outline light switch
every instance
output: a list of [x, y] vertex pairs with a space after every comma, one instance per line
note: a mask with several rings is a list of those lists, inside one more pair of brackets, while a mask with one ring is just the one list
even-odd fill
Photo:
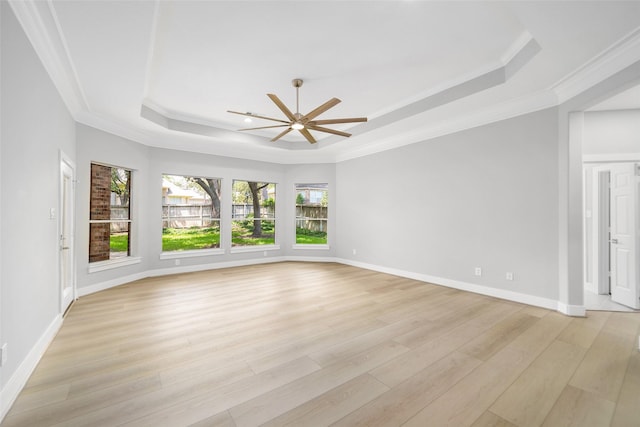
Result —
[[50, 208], [49, 213], [49, 219], [53, 220], [54, 219], [56, 218], [56, 209], [54, 208]]

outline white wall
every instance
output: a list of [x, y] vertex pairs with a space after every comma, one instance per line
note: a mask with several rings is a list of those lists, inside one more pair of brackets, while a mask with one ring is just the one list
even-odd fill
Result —
[[[329, 184], [330, 198], [329, 223], [329, 241], [335, 240], [335, 205], [333, 195], [335, 188], [335, 165], [285, 165], [150, 147], [84, 125], [77, 124], [78, 153], [77, 220], [76, 229], [77, 243], [78, 287], [80, 295], [152, 274], [160, 274], [244, 263], [267, 261], [285, 256], [322, 258], [334, 256], [336, 250], [295, 250], [291, 248], [295, 241], [294, 222], [295, 215], [294, 206], [295, 201], [294, 184], [302, 182], [325, 182]], [[180, 258], [180, 267], [176, 266], [175, 259], [159, 259], [162, 249], [161, 232], [162, 203], [161, 186], [163, 174], [222, 178], [223, 192], [221, 207], [221, 222], [222, 226], [221, 247], [225, 249], [224, 254]], [[90, 162], [95, 162], [128, 168], [134, 171], [132, 182], [132, 215], [134, 223], [132, 235], [132, 255], [142, 258], [140, 263], [99, 272], [89, 273], [88, 252], [89, 224]], [[230, 253], [231, 188], [234, 179], [276, 183], [276, 242], [281, 248], [265, 252], [257, 247], [255, 252]]]
[[3, 1], [1, 5], [1, 88], [2, 98], [1, 169], [0, 190], [2, 213], [0, 226], [2, 231], [1, 250], [2, 267], [1, 274], [1, 341], [8, 343], [8, 362], [2, 369], [3, 414], [15, 389], [21, 387], [21, 374], [30, 373], [30, 369], [25, 366], [37, 359], [38, 344], [59, 318], [57, 219], [49, 219], [49, 209], [58, 207], [59, 181], [59, 149], [71, 159], [75, 160], [75, 125], [71, 116], [7, 3]]
[[[557, 110], [550, 109], [365, 157], [338, 163], [336, 172], [338, 232], [337, 253], [340, 258], [471, 284], [555, 300], [558, 296], [557, 277], [558, 272], [557, 231], [558, 200], [557, 191]], [[505, 281], [506, 271], [515, 273], [515, 281]], [[474, 269], [481, 266], [484, 274], [480, 277], [474, 276]]]
[[583, 154], [587, 155], [608, 154], [635, 154], [640, 153], [640, 110], [617, 110], [615, 111], [607, 111], [585, 112], [584, 117], [583, 137], [582, 141], [583, 145]]

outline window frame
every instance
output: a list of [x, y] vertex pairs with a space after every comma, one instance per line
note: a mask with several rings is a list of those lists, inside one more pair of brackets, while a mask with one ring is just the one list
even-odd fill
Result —
[[[235, 178], [231, 180], [231, 203], [229, 239], [230, 249], [230, 253], [239, 253], [264, 251], [264, 256], [266, 256], [268, 251], [279, 250], [280, 246], [278, 236], [278, 225], [279, 221], [277, 211], [278, 201], [278, 189], [279, 185], [277, 182], [269, 180], [254, 180]], [[272, 221], [274, 225], [273, 236], [273, 243], [267, 244], [245, 245], [235, 245], [233, 242], [233, 230], [235, 222], [247, 220], [243, 218], [234, 218], [234, 201], [235, 194], [234, 187], [236, 182], [246, 182], [244, 183], [255, 182], [261, 184], [273, 185], [274, 199], [273, 217], [260, 217], [259, 221]], [[251, 221], [255, 221], [254, 217]], [[262, 207], [261, 214], [262, 216]]]
[[[293, 196], [294, 194], [293, 213], [294, 220], [293, 229], [293, 240], [292, 249], [297, 250], [329, 250], [330, 246], [328, 229], [329, 223], [329, 213], [330, 197], [329, 192], [330, 184], [327, 182], [314, 182], [306, 181], [293, 184]], [[297, 200], [299, 192], [298, 186], [317, 186], [322, 185], [327, 186], [321, 191], [326, 191], [327, 196], [326, 217], [317, 220], [325, 220], [326, 228], [327, 228], [326, 243], [297, 243], [297, 222], [298, 224], [297, 209], [298, 205]]]
[[[91, 250], [91, 224], [97, 224], [128, 223], [128, 233], [127, 255], [125, 256], [91, 262], [88, 256], [88, 272], [93, 273], [121, 267], [140, 263], [143, 258], [136, 256], [135, 245], [131, 243], [134, 241], [135, 231], [134, 208], [133, 197], [131, 196], [135, 194], [133, 183], [136, 182], [135, 175], [135, 169], [129, 167], [121, 166], [95, 161], [90, 161], [89, 164], [89, 219], [89, 246], [89, 254]], [[93, 183], [93, 178], [92, 171], [93, 165], [114, 169], [121, 169], [127, 171], [129, 175], [128, 184], [129, 197], [128, 204], [128, 218], [91, 219], [91, 215]]]
[[[223, 229], [227, 228], [222, 226], [223, 221], [223, 217], [222, 213], [224, 209], [223, 205], [221, 202], [217, 220], [219, 230], [219, 239], [217, 248], [192, 249], [184, 250], [164, 251], [162, 240], [161, 241], [161, 251], [158, 259], [165, 260], [200, 257], [225, 254], [227, 252], [223, 247]], [[220, 184], [221, 192], [224, 187], [224, 179], [220, 177], [214, 177], [192, 174], [162, 173], [161, 178], [163, 181], [165, 176], [176, 176], [184, 178], [197, 178], [218, 180]], [[164, 215], [162, 212], [161, 230], [164, 230]], [[164, 195], [161, 198], [161, 206], [165, 206], [164, 199]], [[220, 200], [223, 200], [221, 193]]]

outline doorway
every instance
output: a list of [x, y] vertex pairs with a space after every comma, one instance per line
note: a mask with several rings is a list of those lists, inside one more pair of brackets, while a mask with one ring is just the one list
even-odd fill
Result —
[[60, 307], [60, 313], [64, 314], [76, 297], [75, 280], [75, 253], [74, 249], [75, 239], [75, 165], [61, 152], [60, 161], [60, 180], [59, 203], [59, 271]]
[[631, 162], [584, 165], [585, 175], [585, 228], [584, 232], [585, 252], [585, 306], [589, 309], [596, 309], [618, 311], [640, 310], [639, 268], [637, 260], [639, 247], [638, 236], [640, 208], [640, 164]]

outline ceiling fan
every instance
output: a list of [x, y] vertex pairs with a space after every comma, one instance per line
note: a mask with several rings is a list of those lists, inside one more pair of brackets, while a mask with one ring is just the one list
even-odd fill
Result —
[[239, 129], [239, 131], [243, 131], [273, 128], [286, 128], [281, 133], [274, 137], [271, 141], [276, 141], [288, 133], [293, 130], [297, 130], [312, 144], [317, 142], [308, 130], [311, 130], [349, 137], [350, 133], [327, 128], [320, 125], [362, 122], [367, 122], [367, 117], [334, 119], [314, 120], [319, 115], [341, 102], [341, 100], [335, 97], [326, 102], [305, 115], [299, 114], [299, 89], [303, 83], [303, 79], [295, 79], [291, 81], [296, 90], [296, 114], [292, 113], [288, 107], [274, 94], [266, 94], [285, 115], [288, 120], [284, 120], [261, 116], [250, 113], [245, 113], [227, 110], [230, 113], [237, 114], [254, 118], [258, 118], [283, 123], [278, 125]]

